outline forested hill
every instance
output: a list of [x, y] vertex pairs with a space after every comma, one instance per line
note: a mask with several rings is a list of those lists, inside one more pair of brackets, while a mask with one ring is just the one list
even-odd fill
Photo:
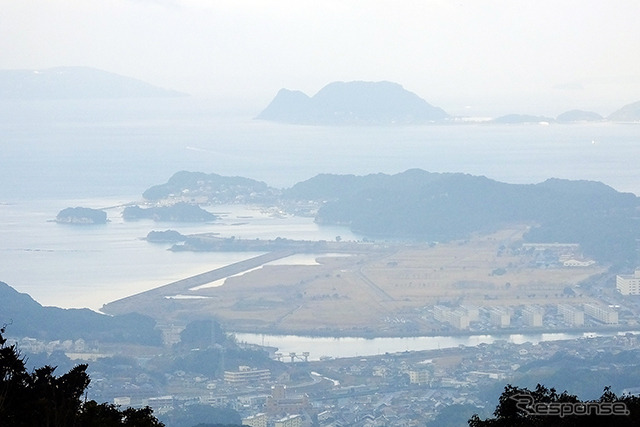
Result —
[[325, 200], [316, 217], [318, 223], [348, 225], [353, 231], [367, 235], [441, 241], [463, 238], [476, 231], [495, 230], [506, 223], [523, 222], [535, 224], [525, 238], [530, 241], [580, 243], [587, 254], [603, 261], [636, 263], [636, 238], [640, 238], [640, 199], [631, 193], [621, 193], [600, 182], [551, 179], [535, 185], [509, 184], [495, 181], [485, 177], [454, 173], [437, 174], [416, 169], [395, 175], [378, 174], [358, 177], [351, 175], [321, 175], [297, 184], [285, 192], [286, 197]]
[[189, 200], [205, 200], [210, 203], [220, 204], [241, 202], [250, 203], [271, 202], [276, 194], [280, 191], [269, 187], [264, 182], [242, 177], [226, 177], [214, 173], [208, 174], [200, 172], [178, 171], [166, 183], [153, 186], [143, 192], [143, 197], [148, 200], [155, 201], [171, 197], [179, 197]]
[[26, 336], [39, 339], [52, 340], [83, 339], [87, 341], [124, 342], [157, 345], [162, 343], [160, 332], [155, 329], [155, 321], [149, 317], [135, 313], [116, 316], [109, 316], [97, 313], [88, 309], [65, 309], [54, 307], [44, 307], [26, 294], [20, 293], [4, 282], [0, 282], [0, 324], [10, 324], [6, 332], [12, 336], [19, 337]]
[[262, 182], [244, 178], [182, 171], [177, 173], [165, 184], [152, 187], [144, 193], [145, 198], [155, 201], [167, 198], [192, 203], [216, 204], [225, 203], [246, 203], [275, 206], [282, 203], [284, 209], [309, 206], [310, 200], [318, 207], [316, 218], [317, 223], [346, 225], [359, 234], [374, 238], [383, 237], [435, 241], [444, 241], [467, 237], [471, 232], [495, 230], [508, 223], [526, 223], [533, 226], [525, 238], [532, 242], [551, 242], [580, 243], [586, 255], [604, 262], [619, 263], [634, 267], [637, 262], [636, 239], [640, 237], [640, 199], [631, 193], [621, 193], [600, 182], [550, 179], [538, 184], [508, 184], [484, 177], [458, 173], [430, 173], [417, 168], [393, 175], [373, 174], [365, 176], [322, 174], [283, 190], [273, 188]]

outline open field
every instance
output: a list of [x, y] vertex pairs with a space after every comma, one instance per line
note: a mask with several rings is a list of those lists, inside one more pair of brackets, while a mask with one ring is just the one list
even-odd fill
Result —
[[442, 331], [442, 324], [428, 315], [429, 307], [438, 304], [453, 306], [470, 305], [482, 308], [571, 303], [575, 305], [591, 301], [576, 285], [591, 276], [604, 272], [605, 268], [596, 264], [586, 267], [561, 267], [557, 263], [545, 264], [540, 261], [541, 254], [518, 249], [526, 226], [515, 226], [490, 235], [479, 235], [467, 240], [433, 245], [387, 244], [368, 250], [366, 246], [349, 256], [318, 256], [316, 265], [266, 265], [226, 279], [224, 285], [179, 292], [192, 298], [167, 298], [175, 294], [144, 293], [108, 304], [104, 310], [110, 313], [136, 311], [151, 315], [162, 323], [183, 324], [193, 319], [214, 316], [228, 329], [237, 331], [306, 334], [359, 335], [369, 336], [427, 334]]

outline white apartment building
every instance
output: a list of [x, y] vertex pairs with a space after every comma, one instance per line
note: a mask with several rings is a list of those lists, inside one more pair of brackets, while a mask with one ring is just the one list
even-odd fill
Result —
[[558, 314], [563, 316], [564, 322], [572, 326], [584, 326], [584, 312], [576, 307], [566, 304], [560, 304], [557, 306]]
[[618, 324], [618, 312], [614, 309], [609, 307], [593, 304], [584, 304], [584, 311], [588, 316], [592, 317], [597, 320], [606, 324]]
[[497, 326], [501, 328], [505, 328], [510, 326], [511, 317], [508, 310], [499, 307], [495, 307], [490, 310], [490, 321], [492, 325]]
[[266, 369], [259, 370], [255, 369], [245, 366], [240, 366], [238, 371], [224, 371], [224, 379], [226, 383], [233, 384], [239, 384], [260, 382], [269, 381], [271, 377], [270, 370]]
[[303, 420], [301, 415], [290, 415], [288, 416], [283, 418], [274, 422], [274, 427], [302, 427], [302, 424]]
[[543, 325], [544, 308], [537, 306], [533, 306], [529, 307], [526, 307], [522, 312], [524, 322], [527, 326], [536, 327], [542, 327]]
[[447, 323], [456, 328], [461, 330], [468, 329], [470, 320], [466, 310], [461, 308], [451, 309], [451, 308], [439, 305], [435, 305], [433, 311], [434, 319], [443, 323]]
[[624, 295], [640, 295], [640, 269], [636, 269], [633, 275], [616, 275], [616, 287], [617, 291]]
[[267, 427], [267, 414], [265, 413], [258, 413], [260, 414], [253, 415], [249, 417], [245, 418], [242, 419], [242, 424], [247, 426], [254, 427]]
[[418, 370], [410, 370], [409, 372], [410, 384], [428, 384], [431, 378], [431, 374], [428, 370], [424, 369]]

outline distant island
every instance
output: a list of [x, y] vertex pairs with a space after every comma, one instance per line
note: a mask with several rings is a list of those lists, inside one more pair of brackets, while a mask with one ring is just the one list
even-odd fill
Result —
[[68, 207], [59, 212], [55, 220], [57, 223], [82, 225], [103, 224], [107, 224], [107, 213], [101, 210], [82, 207]]
[[427, 123], [441, 121], [450, 117], [443, 109], [431, 105], [414, 93], [408, 91], [399, 84], [385, 81], [377, 82], [354, 81], [350, 82], [333, 82], [324, 87], [314, 96], [310, 97], [301, 92], [281, 89], [272, 101], [256, 118], [264, 120], [295, 124], [316, 125], [361, 125], [366, 124], [375, 125], [412, 124]]
[[152, 98], [185, 96], [185, 94], [176, 91], [164, 89], [136, 79], [88, 67], [73, 66], [75, 67], [60, 67], [36, 70], [0, 70], [0, 99], [102, 99], [125, 98]]
[[638, 101], [624, 106], [610, 115], [607, 119], [611, 121], [622, 122], [640, 122], [640, 101]]
[[215, 215], [203, 209], [197, 205], [182, 202], [167, 206], [161, 206], [145, 208], [138, 206], [127, 206], [124, 210], [122, 216], [127, 221], [143, 219], [151, 219], [155, 221], [170, 222], [203, 222], [212, 221], [216, 219]]
[[146, 239], [148, 242], [159, 243], [173, 243], [180, 242], [184, 241], [187, 237], [174, 230], [157, 231], [153, 230], [147, 234]]
[[605, 120], [600, 114], [593, 112], [589, 111], [577, 110], [571, 110], [561, 114], [556, 117], [556, 121], [560, 123], [567, 123], [590, 122], [595, 122]]
[[[373, 82], [359, 81], [333, 82], [322, 88], [318, 93], [311, 97], [302, 92], [284, 88], [280, 90], [269, 104], [255, 119], [291, 124], [310, 125], [407, 125], [438, 123], [468, 123], [468, 118], [451, 116], [441, 108], [431, 105], [417, 95], [403, 88], [400, 84], [386, 81]], [[498, 124], [545, 124], [556, 123], [565, 124], [607, 121], [620, 122], [640, 122], [640, 101], [624, 106], [607, 117], [594, 112], [577, 109], [566, 111], [555, 118], [529, 114], [508, 114], [491, 119], [481, 121]]]

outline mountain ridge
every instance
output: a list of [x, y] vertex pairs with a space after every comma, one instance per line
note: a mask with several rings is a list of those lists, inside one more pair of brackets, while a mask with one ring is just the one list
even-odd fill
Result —
[[19, 292], [6, 283], [0, 281], [0, 312], [2, 316], [0, 324], [10, 324], [10, 335], [19, 337], [26, 336], [33, 338], [50, 340], [65, 339], [93, 341], [144, 343], [152, 345], [159, 345], [162, 341], [160, 333], [155, 327], [155, 321], [149, 317], [134, 313], [115, 316], [110, 316], [98, 313], [88, 309], [67, 309], [43, 306], [36, 301], [27, 294]]
[[417, 95], [403, 88], [400, 84], [386, 81], [371, 82], [365, 81], [353, 81], [349, 82], [333, 82], [328, 84], [312, 97], [298, 91], [281, 89], [273, 100], [256, 118], [264, 120], [295, 124], [318, 125], [374, 124], [399, 124], [426, 123], [444, 120], [450, 117], [445, 111], [428, 103]]
[[137, 79], [89, 67], [75, 66], [68, 67], [57, 67], [38, 70], [0, 70], [0, 99], [103, 99], [126, 98], [154, 98], [187, 96], [180, 92], [161, 88]]

